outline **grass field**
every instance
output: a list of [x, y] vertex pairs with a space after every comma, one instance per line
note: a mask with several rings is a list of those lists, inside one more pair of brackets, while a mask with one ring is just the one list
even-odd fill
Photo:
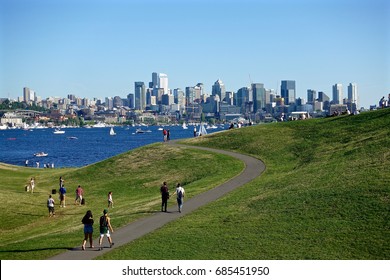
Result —
[[[113, 191], [114, 207], [110, 212], [113, 227], [118, 228], [136, 219], [161, 210], [160, 187], [163, 181], [167, 181], [172, 190], [177, 181], [185, 185], [190, 197], [221, 184], [229, 178], [241, 172], [244, 166], [241, 162], [226, 156], [180, 148], [175, 148], [162, 144], [154, 144], [125, 153], [93, 165], [77, 169], [39, 169], [19, 167], [0, 164], [0, 194], [1, 206], [0, 255], [1, 259], [45, 259], [66, 249], [81, 245], [84, 236], [81, 220], [87, 210], [91, 209], [97, 221], [103, 209], [107, 207], [107, 195], [109, 191]], [[64, 177], [67, 190], [66, 208], [59, 208], [58, 195], [53, 196], [57, 203], [56, 207], [56, 217], [49, 219], [46, 202], [52, 189], [58, 189], [60, 176]], [[79, 184], [85, 189], [86, 206], [74, 205], [75, 190]], [[24, 187], [31, 177], [36, 177], [36, 188], [33, 194], [24, 192]], [[173, 205], [175, 201], [169, 201]]]
[[[232, 130], [186, 141], [186, 143], [236, 151], [254, 156], [266, 162], [266, 171], [262, 176], [224, 197], [158, 230], [102, 256], [101, 259], [390, 259], [390, 128], [390, 110], [386, 109], [350, 116], [261, 125]], [[120, 227], [140, 217], [159, 210], [158, 188], [163, 180], [174, 183], [182, 181], [191, 196], [219, 184], [242, 170], [242, 163], [227, 157], [189, 149], [168, 147], [161, 144], [154, 144], [81, 169], [39, 170], [2, 165], [0, 171], [0, 193], [2, 217], [0, 255], [2, 259], [44, 259], [65, 249], [79, 245], [83, 239], [81, 219], [87, 208], [72, 205], [74, 190], [79, 183], [86, 189], [87, 207], [97, 214], [106, 206], [106, 195], [109, 190], [114, 191], [115, 207], [111, 214], [114, 227]], [[68, 208], [57, 208], [57, 218], [47, 218], [46, 199], [51, 187], [56, 187], [59, 175], [66, 179], [66, 186], [72, 190]], [[37, 194], [24, 193], [23, 186], [32, 175], [37, 178]]]
[[265, 162], [267, 169], [261, 177], [221, 199], [163, 228], [112, 252], [103, 256], [104, 259], [298, 259], [380, 259], [390, 259], [390, 109], [350, 116], [273, 124], [238, 129], [204, 138], [190, 139], [187, 143], [237, 151], [260, 158]]

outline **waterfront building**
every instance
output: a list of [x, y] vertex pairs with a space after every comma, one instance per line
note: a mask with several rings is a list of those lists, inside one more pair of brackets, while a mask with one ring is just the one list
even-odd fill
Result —
[[286, 105], [293, 104], [295, 103], [296, 95], [296, 84], [294, 80], [282, 80], [281, 83], [281, 97], [284, 98], [284, 101]]

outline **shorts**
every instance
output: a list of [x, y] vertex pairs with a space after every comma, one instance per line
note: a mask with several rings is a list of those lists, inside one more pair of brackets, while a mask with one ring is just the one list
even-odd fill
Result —
[[84, 227], [84, 233], [87, 234], [89, 233], [93, 233], [93, 225], [91, 224], [85, 224]]
[[104, 237], [105, 234], [107, 237], [110, 237], [110, 233], [109, 229], [105, 230], [102, 230], [101, 228], [100, 233], [100, 237]]

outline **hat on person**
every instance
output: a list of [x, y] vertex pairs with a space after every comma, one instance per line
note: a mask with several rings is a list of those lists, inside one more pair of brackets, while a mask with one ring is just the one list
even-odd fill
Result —
[[103, 211], [104, 214], [107, 214], [108, 212], [107, 208], [106, 210], [105, 208]]

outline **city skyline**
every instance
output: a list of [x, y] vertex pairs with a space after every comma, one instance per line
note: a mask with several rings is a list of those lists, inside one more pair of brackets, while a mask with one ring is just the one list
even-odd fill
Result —
[[134, 93], [134, 82], [143, 81], [146, 87], [151, 80], [150, 72], [166, 73], [169, 77], [169, 88], [173, 90], [202, 83], [207, 93], [211, 93], [214, 82], [219, 79], [223, 81], [226, 91], [236, 91], [253, 83], [262, 83], [266, 89], [276, 89], [279, 95], [281, 80], [296, 80], [296, 97], [306, 98], [308, 89], [325, 92], [328, 96], [332, 96], [332, 85], [343, 84], [343, 98], [347, 98], [347, 86], [351, 83], [358, 84], [359, 104], [366, 108], [377, 103], [383, 95], [387, 96], [390, 89], [390, 77], [389, 72], [390, 10], [388, 1], [353, 1], [349, 0], [333, 1], [268, 1], [190, 1], [183, 3], [179, 1], [92, 1], [0, 0], [1, 29], [0, 60], [0, 97], [18, 98], [22, 96], [24, 86], [33, 89], [37, 95], [42, 97], [75, 95], [90, 98], [103, 98], [107, 96], [125, 96], [129, 93]]

